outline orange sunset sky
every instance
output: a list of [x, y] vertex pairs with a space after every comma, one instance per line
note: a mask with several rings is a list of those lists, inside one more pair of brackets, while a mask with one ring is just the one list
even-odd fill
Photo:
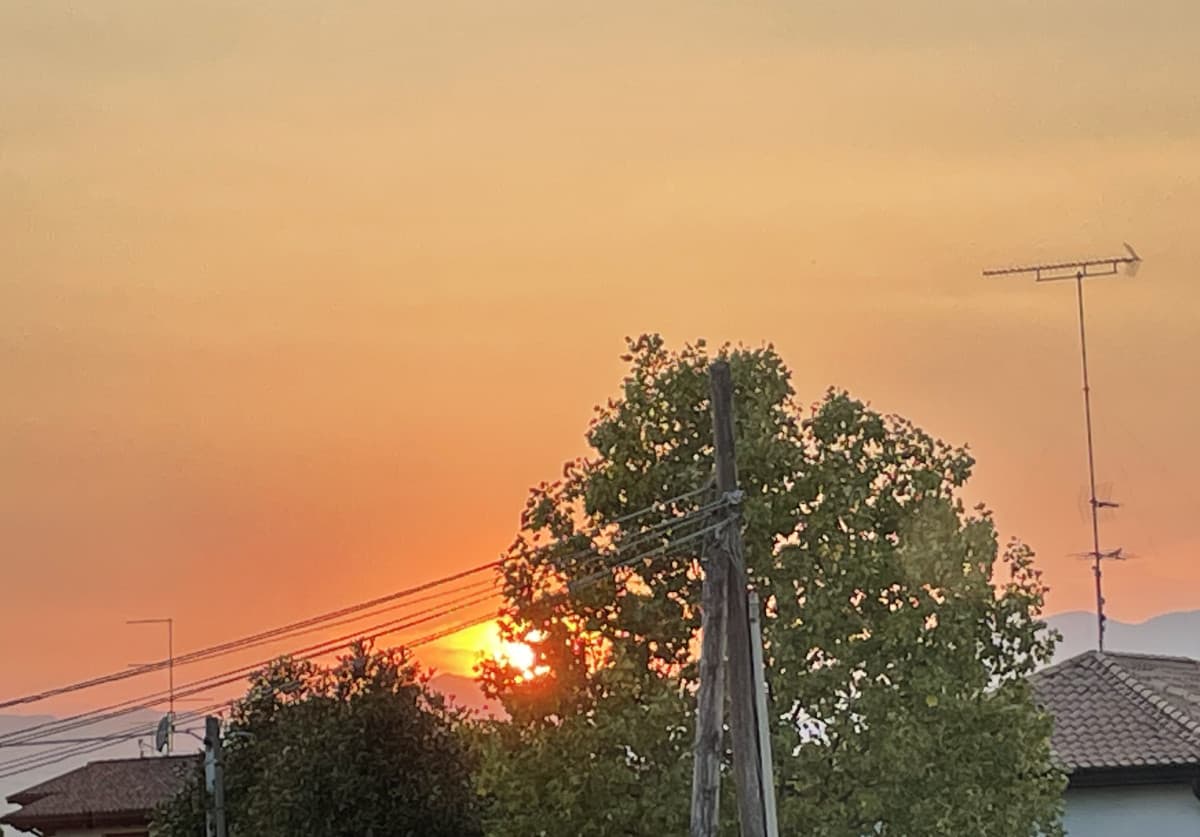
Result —
[[[1050, 612], [1092, 608], [1090, 571], [1069, 553], [1089, 549], [1076, 322], [1072, 285], [980, 279], [981, 268], [1022, 261], [1117, 254], [1128, 239], [1146, 260], [1137, 279], [1095, 280], [1088, 289], [1099, 478], [1125, 506], [1103, 524], [1104, 542], [1141, 556], [1106, 571], [1111, 617], [1128, 621], [1200, 606], [1197, 520], [1200, 213], [1200, 5], [1190, 0], [962, 0], [722, 3], [537, 0], [331, 3], [10, 0], [0, 14], [0, 699], [163, 656], [158, 633], [122, 624], [131, 617], [174, 616], [177, 650], [188, 650], [378, 595], [492, 559], [512, 540], [526, 490], [581, 452], [590, 409], [617, 389], [624, 335], [658, 330], [672, 340], [775, 342], [807, 403], [834, 383], [977, 453], [971, 497], [992, 505], [1002, 532], [1030, 541], [1050, 579]], [[424, 655], [446, 669], [468, 671], [478, 635]], [[49, 708], [91, 706], [86, 694]]]

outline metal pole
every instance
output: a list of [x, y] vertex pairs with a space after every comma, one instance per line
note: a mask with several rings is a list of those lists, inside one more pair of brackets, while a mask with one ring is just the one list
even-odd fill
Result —
[[1117, 503], [1099, 500], [1097, 495], [1093, 429], [1092, 424], [1083, 293], [1083, 280], [1090, 277], [1116, 275], [1123, 266], [1130, 276], [1136, 274], [1142, 259], [1129, 244], [1124, 243], [1125, 255], [1108, 258], [1030, 265], [1018, 267], [984, 270], [982, 275], [989, 277], [1008, 275], [1032, 274], [1037, 282], [1068, 280], [1072, 278], [1076, 281], [1089, 475], [1089, 483], [1093, 545], [1090, 553], [1095, 585], [1098, 651], [1103, 652], [1106, 622], [1102, 581], [1102, 562], [1107, 558], [1121, 558], [1121, 548], [1107, 552], [1101, 550], [1099, 532], [1099, 508], [1117, 508]]
[[169, 756], [173, 750], [173, 740], [175, 731], [174, 692], [174, 664], [173, 641], [173, 618], [168, 618], [169, 670], [169, 727], [166, 751]]
[[211, 837], [228, 837], [226, 820], [223, 754], [223, 744], [221, 736], [220, 721], [217, 717], [211, 716], [205, 718], [206, 782], [210, 794], [211, 802], [206, 818], [207, 834]]
[[175, 718], [174, 707], [175, 694], [174, 689], [174, 664], [173, 641], [173, 617], [159, 618], [127, 620], [126, 624], [132, 625], [163, 624], [167, 625], [168, 635], [169, 708], [168, 714], [169, 724], [166, 747], [167, 755], [171, 754], [173, 749], [174, 723]]
[[1098, 516], [1099, 502], [1097, 496], [1094, 448], [1087, 355], [1083, 287], [1084, 274], [1081, 269], [1076, 275], [1078, 309], [1079, 319], [1083, 389], [1089, 473], [1090, 503], [1093, 540], [1093, 562], [1097, 615], [1098, 650], [1103, 653], [1105, 628], [1104, 601], [1102, 590], [1102, 555], [1100, 547]]
[[204, 739], [205, 755], [204, 763], [206, 798], [205, 803], [205, 813], [206, 837], [215, 837], [216, 831], [216, 822], [214, 801], [215, 797], [216, 772], [215, 767], [215, 752], [216, 742], [220, 735], [219, 723], [218, 719], [211, 717], [205, 717], [205, 735]]

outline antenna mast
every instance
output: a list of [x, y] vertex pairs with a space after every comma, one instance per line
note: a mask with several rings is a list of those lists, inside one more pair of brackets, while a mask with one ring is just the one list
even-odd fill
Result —
[[1116, 508], [1120, 504], [1097, 498], [1095, 461], [1086, 337], [1083, 286], [1084, 279], [1118, 274], [1123, 266], [1128, 275], [1134, 276], [1142, 260], [1129, 244], [1125, 244], [1126, 255], [1108, 258], [984, 270], [983, 277], [1033, 274], [1037, 283], [1075, 279], [1077, 295], [1089, 481], [1093, 549], [1087, 554], [1092, 560], [1095, 585], [1098, 651], [1104, 652], [1105, 617], [1102, 587], [1102, 562], [1106, 559], [1118, 560], [1123, 557], [1121, 547], [1106, 552], [1101, 549], [1099, 529], [1099, 509], [1104, 508]]
[[127, 620], [126, 624], [133, 625], [156, 624], [163, 624], [167, 626], [168, 650], [169, 708], [167, 719], [169, 719], [165, 745], [167, 754], [170, 755], [173, 749], [175, 689], [174, 682], [174, 666], [175, 660], [173, 648], [173, 617], [169, 618], [159, 618]]

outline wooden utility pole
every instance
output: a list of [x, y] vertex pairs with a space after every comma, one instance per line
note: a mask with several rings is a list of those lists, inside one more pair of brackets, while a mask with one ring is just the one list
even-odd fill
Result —
[[[742, 837], [776, 837], [773, 785], [767, 793], [764, 785], [773, 782], [769, 741], [759, 741], [768, 733], [765, 721], [765, 691], [758, 692], [763, 680], [761, 649], [754, 649], [748, 584], [744, 564], [739, 515], [733, 509], [725, 509], [725, 522], [708, 551], [702, 590], [702, 635], [691, 815], [691, 837], [716, 837], [718, 822], [724, 679], [723, 655], [728, 654], [731, 735], [740, 826]], [[731, 504], [740, 502], [734, 448], [732, 381], [728, 362], [716, 361], [710, 368], [717, 494]]]
[[[738, 516], [730, 511], [727, 516], [728, 525], [721, 533], [710, 564], [724, 562], [727, 568], [727, 647], [729, 674], [730, 724], [734, 774], [742, 837], [766, 837], [758, 739], [758, 730], [752, 661], [746, 577]], [[728, 362], [718, 361], [710, 367], [717, 491], [720, 496], [730, 498], [739, 496], [734, 443], [732, 383]]]
[[723, 748], [723, 723], [725, 688], [725, 669], [728, 563], [724, 554], [718, 549], [708, 549], [702, 585], [702, 632], [699, 668], [698, 708], [695, 740], [690, 822], [690, 837], [716, 837], [719, 825], [720, 777]]

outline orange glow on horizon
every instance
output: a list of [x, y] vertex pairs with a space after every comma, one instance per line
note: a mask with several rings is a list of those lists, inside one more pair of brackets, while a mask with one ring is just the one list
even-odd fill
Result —
[[[1103, 543], [1143, 557], [1104, 568], [1109, 617], [1127, 623], [1198, 607], [1200, 537], [1192, 524], [1200, 448], [1183, 430], [1200, 424], [1200, 391], [1186, 385], [1200, 350], [1200, 235], [1200, 113], [1193, 98], [1200, 3], [1129, 19], [1120, 4], [920, 3], [616, 3], [602, 15], [562, 2], [340, 4], [335, 12], [279, 0], [194, 5], [131, 0], [119, 3], [0, 3], [0, 112], [5, 114], [0, 189], [2, 382], [0, 477], [2, 699], [93, 677], [166, 655], [165, 636], [124, 625], [139, 615], [173, 617], [177, 654], [251, 634], [483, 564], [512, 544], [529, 488], [561, 475], [563, 462], [584, 454], [592, 407], [621, 392], [623, 337], [659, 331], [673, 348], [693, 338], [776, 345], [805, 404], [833, 384], [972, 452], [978, 460], [965, 500], [991, 506], [1001, 535], [1028, 541], [1050, 586], [1049, 613], [1093, 608], [1093, 576], [1073, 555], [1090, 545], [1076, 313], [1071, 284], [981, 280], [982, 267], [1109, 254], [1128, 239], [1146, 260], [1137, 278], [1100, 279], [1086, 291], [1099, 493], [1123, 504], [1101, 520]], [[493, 623], [417, 648], [422, 663], [460, 677], [506, 650]], [[150, 677], [27, 710], [83, 709], [167, 687]], [[1111, 61], [1132, 39], [1152, 45], [1134, 61]], [[182, 667], [176, 681], [222, 670]]]

